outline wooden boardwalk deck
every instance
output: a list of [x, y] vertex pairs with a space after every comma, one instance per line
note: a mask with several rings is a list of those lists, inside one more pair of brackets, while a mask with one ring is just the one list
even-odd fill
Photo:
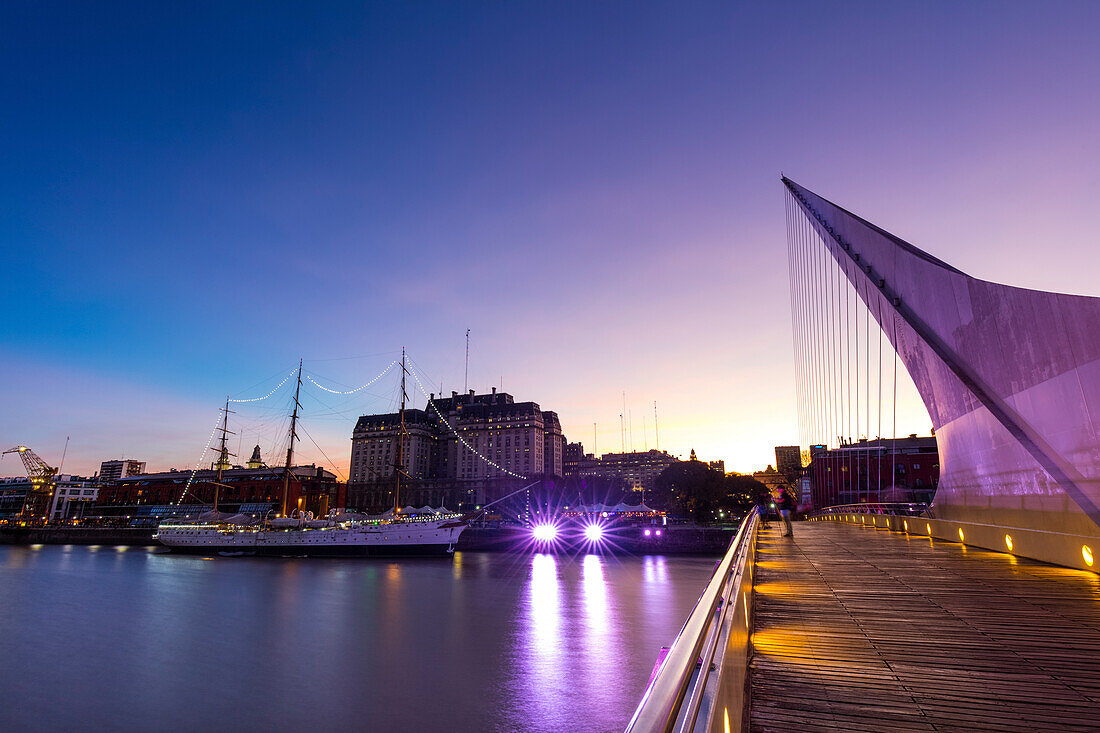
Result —
[[1064, 731], [1079, 730], [1100, 731], [1100, 575], [1037, 563], [960, 545], [832, 522], [795, 523], [795, 538], [780, 538], [776, 523], [760, 534], [755, 580], [754, 653], [750, 668], [751, 731]]

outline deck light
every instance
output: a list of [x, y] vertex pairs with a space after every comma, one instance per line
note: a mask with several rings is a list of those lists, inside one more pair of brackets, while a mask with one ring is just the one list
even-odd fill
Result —
[[585, 538], [590, 542], [599, 542], [603, 537], [604, 532], [602, 527], [597, 524], [587, 525], [584, 531]]
[[1013, 549], [1013, 541], [1011, 535], [1005, 534], [1005, 543], [1010, 553]]
[[958, 528], [958, 534], [960, 542], [965, 542], [965, 537], [962, 528]]
[[534, 540], [542, 542], [551, 542], [557, 537], [557, 529], [555, 526], [548, 524], [534, 526], [533, 532]]
[[647, 537], [651, 536], [652, 532], [650, 529], [645, 529], [644, 531], [644, 535]]
[[1094, 563], [1094, 560], [1092, 548], [1090, 546], [1084, 545], [1082, 548], [1082, 556], [1087, 566], [1092, 567]]

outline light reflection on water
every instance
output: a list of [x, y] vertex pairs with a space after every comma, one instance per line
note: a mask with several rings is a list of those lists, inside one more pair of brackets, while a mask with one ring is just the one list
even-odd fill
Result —
[[621, 731], [642, 692], [660, 647], [671, 642], [709, 576], [714, 560], [705, 558], [524, 555], [460, 553], [453, 560], [281, 560], [181, 557], [134, 549], [124, 552], [46, 546], [36, 550], [0, 546], [0, 609], [6, 630], [5, 659], [18, 660], [0, 680], [0, 730], [183, 730], [196, 728], [249, 730], [365, 728], [389, 731]]
[[528, 637], [531, 641], [533, 648], [532, 659], [538, 663], [534, 666], [538, 672], [555, 674], [555, 663], [561, 652], [560, 630], [562, 610], [560, 605], [557, 561], [554, 556], [540, 553], [533, 556], [531, 560], [531, 571], [527, 606], [530, 622]]

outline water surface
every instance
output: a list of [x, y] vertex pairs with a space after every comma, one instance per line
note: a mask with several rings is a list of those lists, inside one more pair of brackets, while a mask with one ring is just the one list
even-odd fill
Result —
[[625, 557], [457, 553], [452, 560], [309, 560], [187, 557], [138, 548], [40, 547], [36, 549], [0, 546], [0, 616], [5, 644], [0, 672], [0, 726], [1, 730], [176, 731], [190, 730], [555, 731], [615, 731], [623, 728], [643, 691], [660, 646], [670, 644], [711, 573], [714, 559], [655, 556]]

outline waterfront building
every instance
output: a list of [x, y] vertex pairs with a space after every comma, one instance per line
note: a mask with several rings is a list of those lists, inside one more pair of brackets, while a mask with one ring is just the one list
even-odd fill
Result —
[[[194, 471], [172, 471], [125, 477], [101, 486], [96, 505], [85, 513], [97, 516], [130, 518], [139, 522], [181, 513], [197, 513], [212, 509], [215, 493], [216, 469]], [[280, 511], [284, 474], [283, 467], [258, 468], [233, 467], [222, 471], [221, 487], [217, 487], [218, 509], [223, 512], [264, 515], [271, 511]], [[335, 475], [321, 467], [312, 464], [292, 467], [287, 488], [287, 507], [312, 512], [318, 516], [326, 514], [330, 508], [345, 507], [347, 485], [337, 481]]]
[[797, 502], [800, 507], [807, 507], [812, 505], [812, 493], [808, 467], [804, 464], [803, 455], [800, 446], [787, 446], [775, 446], [775, 470], [785, 478], [788, 490], [792, 491]]
[[55, 478], [55, 488], [49, 515], [50, 521], [82, 517], [86, 512], [98, 499], [100, 484], [99, 480], [69, 475], [62, 475]]
[[657, 477], [670, 466], [678, 462], [676, 458], [665, 451], [652, 450], [641, 452], [608, 453], [597, 459], [590, 454], [578, 462], [573, 475], [580, 476], [595, 476], [622, 480], [624, 490], [642, 493], [650, 493], [654, 490]]
[[[516, 402], [513, 396], [493, 388], [489, 394], [452, 392], [448, 399], [431, 394], [425, 409], [404, 410], [405, 437], [402, 445], [403, 467], [401, 504], [462, 507], [485, 504], [523, 485], [524, 478], [562, 478], [565, 443], [557, 413], [543, 410], [536, 402]], [[397, 442], [402, 432], [399, 413], [361, 416], [353, 431], [348, 505], [368, 511], [380, 511], [392, 506], [397, 470]]]
[[125, 477], [139, 475], [144, 473], [146, 468], [146, 462], [129, 459], [120, 459], [116, 460], [102, 461], [98, 477], [103, 482], [118, 480]]
[[260, 446], [256, 445], [250, 458], [247, 464], [247, 468], [254, 469], [266, 468], [266, 465], [262, 459], [260, 451]]
[[753, 472], [752, 477], [767, 487], [772, 497], [778, 499], [784, 493], [792, 493], [794, 489], [788, 477], [769, 464], [765, 470]]
[[583, 445], [580, 441], [575, 443], [569, 443], [565, 446], [563, 456], [563, 475], [567, 477], [574, 475], [579, 464], [586, 458]]
[[775, 446], [775, 469], [779, 472], [790, 477], [795, 477], [801, 474], [803, 467], [802, 452], [800, 446], [788, 446]]
[[[54, 489], [49, 511], [50, 520], [66, 519], [83, 516], [87, 508], [97, 500], [100, 483], [96, 480], [72, 475], [61, 475], [54, 478]], [[27, 495], [32, 491], [32, 481], [27, 477], [0, 478], [0, 518], [14, 517], [22, 513]]]
[[812, 486], [812, 502], [815, 507], [862, 503], [918, 502], [929, 503], [938, 485], [940, 469], [936, 437], [912, 434], [905, 438], [881, 438], [846, 444], [830, 451], [816, 447], [809, 470]]

